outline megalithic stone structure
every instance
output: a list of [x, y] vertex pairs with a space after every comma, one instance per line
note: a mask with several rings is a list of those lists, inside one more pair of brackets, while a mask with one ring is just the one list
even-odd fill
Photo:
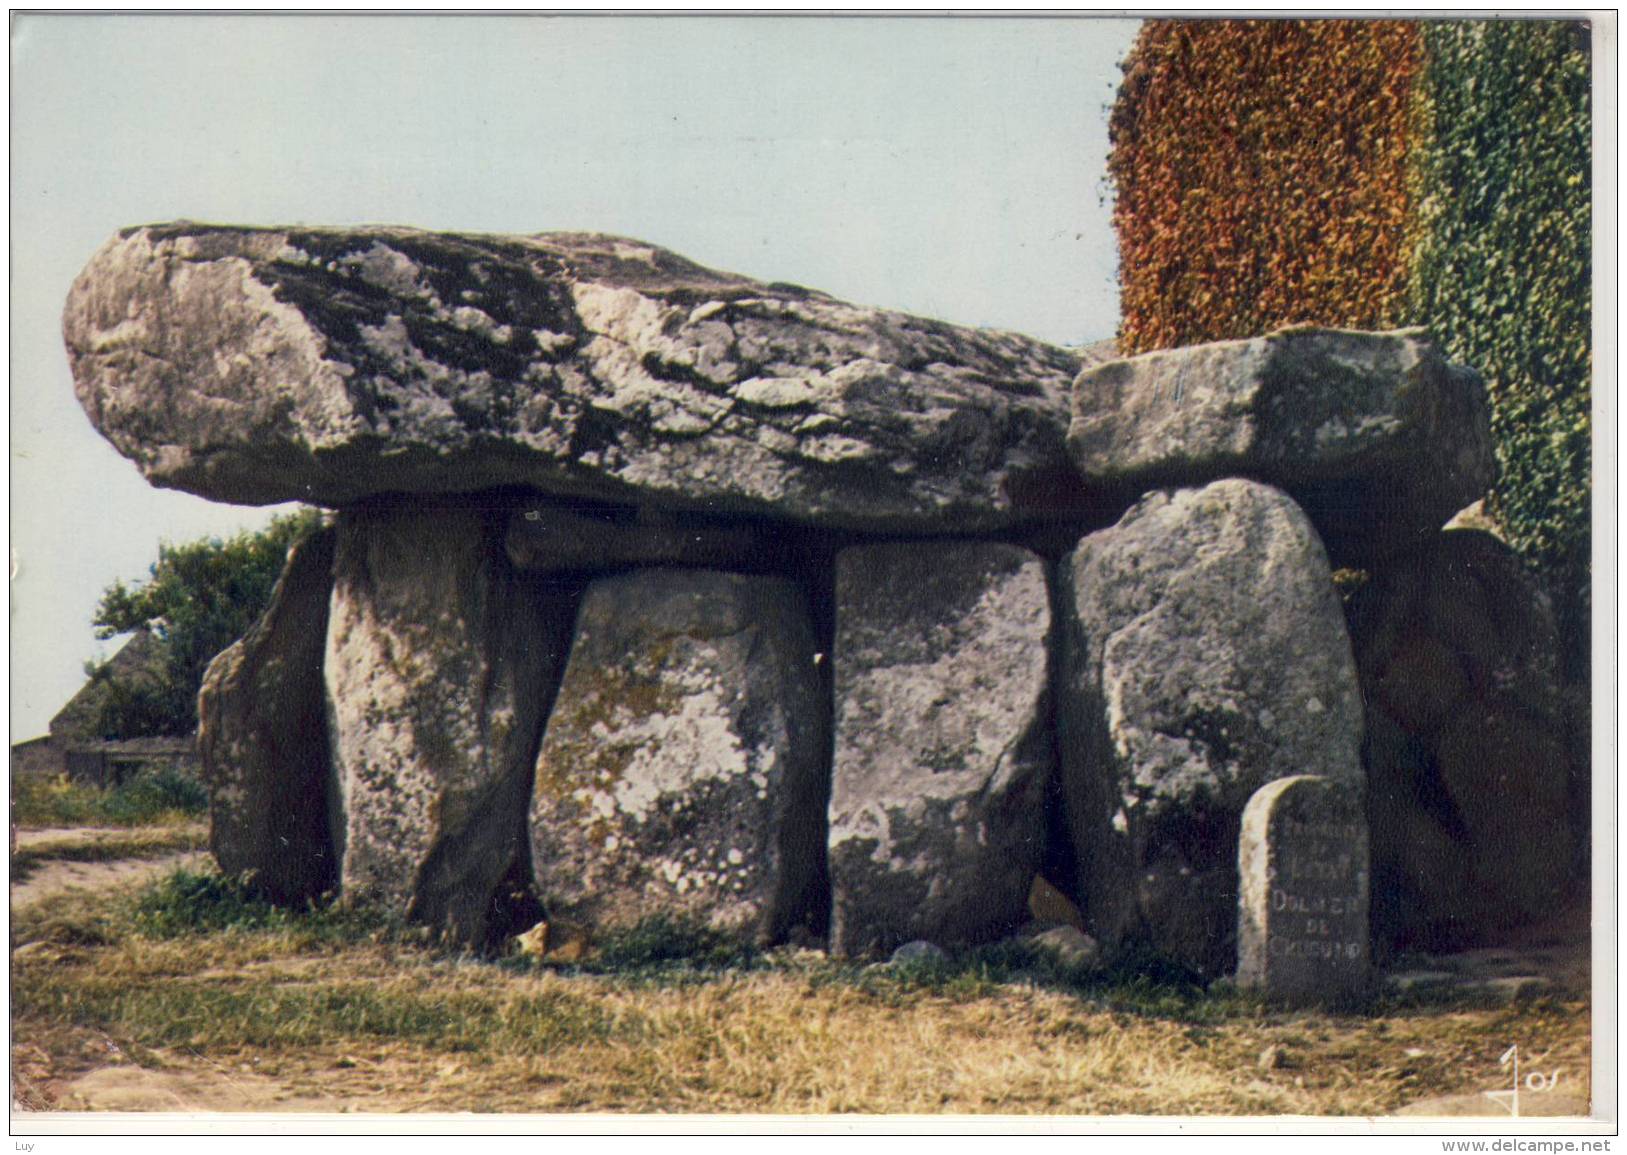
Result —
[[[916, 937], [962, 946], [1012, 931], [1036, 874], [1067, 889], [1106, 951], [1147, 945], [1210, 975], [1235, 964], [1239, 831], [1247, 799], [1272, 780], [1313, 772], [1362, 791], [1363, 698], [1415, 682], [1432, 646], [1366, 645], [1381, 686], [1359, 685], [1329, 563], [1371, 566], [1377, 590], [1492, 478], [1484, 387], [1418, 333], [1302, 329], [1125, 359], [843, 302], [808, 289], [720, 272], [640, 241], [580, 232], [497, 237], [391, 228], [255, 228], [177, 223], [124, 230], [94, 256], [71, 290], [62, 322], [77, 395], [95, 427], [154, 483], [229, 502], [304, 501], [336, 509], [333, 554], [294, 568], [264, 622], [213, 672], [203, 711], [219, 804], [216, 855], [291, 903], [330, 886], [467, 943], [487, 945], [536, 912], [605, 929], [650, 917], [697, 918], [760, 940], [834, 938], [838, 950], [868, 954]], [[1443, 736], [1440, 778], [1474, 784], [1476, 751], [1517, 780], [1457, 805], [1466, 861], [1491, 878], [1505, 797], [1537, 798], [1559, 815], [1563, 791], [1514, 759], [1530, 727]], [[319, 848], [314, 867], [278, 875], [281, 838]], [[1403, 783], [1380, 797], [1418, 811], [1432, 797]], [[260, 811], [291, 794], [296, 831]], [[1458, 692], [1442, 683], [1400, 705], [1424, 707]], [[1475, 702], [1519, 704], [1531, 695], [1475, 690]], [[1520, 664], [1476, 651], [1467, 673]]]

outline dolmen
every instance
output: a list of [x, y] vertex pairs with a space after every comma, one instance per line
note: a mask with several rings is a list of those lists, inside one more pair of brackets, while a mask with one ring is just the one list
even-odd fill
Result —
[[[96, 254], [71, 289], [63, 324], [77, 395], [96, 428], [153, 483], [229, 503], [306, 502], [334, 510], [330, 526], [295, 547], [263, 622], [210, 666], [199, 702], [218, 863], [283, 903], [334, 893], [480, 949], [512, 933], [516, 895], [595, 936], [658, 917], [690, 919], [758, 943], [819, 940], [846, 957], [881, 957], [911, 941], [955, 950], [1022, 929], [1036, 877], [1068, 895], [1105, 953], [1148, 950], [1208, 976], [1230, 972], [1271, 930], [1249, 912], [1293, 863], [1329, 859], [1333, 888], [1367, 887], [1370, 816], [1373, 925], [1386, 878], [1421, 898], [1407, 932], [1423, 935], [1450, 910], [1475, 911], [1512, 838], [1547, 848], [1517, 855], [1520, 911], [1536, 911], [1564, 880], [1548, 863], [1569, 840], [1563, 746], [1544, 728], [1545, 691], [1495, 673], [1554, 643], [1537, 594], [1501, 543], [1455, 546], [1440, 527], [1494, 479], [1484, 387], [1419, 333], [1306, 328], [1105, 362], [1018, 335], [959, 327], [710, 270], [647, 243], [600, 235], [460, 236], [402, 229], [230, 228], [182, 223], [123, 231]], [[1489, 654], [1471, 624], [1511, 598], [1528, 607], [1511, 637], [1524, 656]], [[1355, 648], [1332, 568], [1371, 574]], [[1438, 576], [1497, 557], [1462, 613]], [[1368, 917], [1362, 905], [1328, 933], [1357, 972], [1348, 924]]]

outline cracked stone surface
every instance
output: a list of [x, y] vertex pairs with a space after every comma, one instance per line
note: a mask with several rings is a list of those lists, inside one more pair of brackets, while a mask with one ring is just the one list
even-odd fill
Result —
[[1063, 791], [1087, 921], [1105, 950], [1135, 939], [1209, 975], [1230, 970], [1236, 941], [1238, 832], [1243, 809], [1257, 788], [1278, 778], [1311, 773], [1361, 789], [1362, 701], [1345, 624], [1322, 545], [1306, 517], [1287, 495], [1260, 483], [1230, 478], [1202, 488], [1151, 492], [1112, 527], [1087, 536], [1059, 567], [1062, 651], [1058, 709]]
[[1153, 488], [1200, 484], [1228, 477], [1251, 477], [1286, 489], [1310, 516], [1336, 564], [1357, 564], [1424, 544], [1455, 512], [1485, 495], [1495, 476], [1486, 393], [1476, 372], [1446, 362], [1422, 331], [1365, 332], [1294, 326], [1262, 337], [1179, 348], [1087, 367], [1075, 383], [1068, 449], [1086, 479], [1095, 486], [1116, 487], [1130, 498]]
[[1051, 610], [1045, 561], [1021, 547], [994, 543], [954, 542], [865, 546], [843, 550], [836, 561], [835, 742], [830, 811], [829, 864], [833, 901], [832, 947], [847, 956], [884, 955], [903, 943], [920, 938], [946, 947], [999, 938], [1027, 917], [1027, 898], [1045, 848], [1044, 789], [1056, 762], [1047, 671]]
[[464, 943], [483, 946], [489, 931], [494, 894], [522, 868], [531, 762], [568, 644], [573, 601], [566, 592], [514, 572], [501, 547], [507, 510], [417, 504], [413, 508], [383, 507], [340, 514], [324, 668], [343, 817], [342, 891], [347, 901], [374, 905]]
[[250, 872], [255, 890], [275, 902], [296, 903], [318, 896], [338, 883], [338, 865], [331, 822], [336, 784], [329, 740], [322, 667], [332, 579], [335, 533], [325, 528], [293, 546], [265, 613], [246, 635], [213, 659], [204, 676], [199, 697], [199, 751], [210, 796], [211, 849], [223, 873], [231, 877]]
[[592, 582], [583, 597], [570, 657], [535, 767], [530, 824], [533, 873], [547, 914], [602, 930], [628, 927], [655, 916], [697, 920], [757, 942], [778, 942], [809, 906], [818, 885], [819, 847], [823, 839], [828, 722], [805, 595], [786, 579], [697, 570], [648, 569]]
[[301, 500], [338, 507], [387, 492], [466, 492], [519, 484], [558, 496], [773, 515], [852, 528], [991, 528], [1070, 509], [1077, 496], [1064, 445], [1076, 355], [1015, 334], [965, 328], [844, 303], [817, 292], [719, 273], [643, 243], [594, 234], [452, 235], [391, 228], [345, 230], [224, 228], [183, 223], [126, 230], [101, 249], [73, 285], [62, 322], [79, 399], [97, 428], [155, 484], [241, 504]]

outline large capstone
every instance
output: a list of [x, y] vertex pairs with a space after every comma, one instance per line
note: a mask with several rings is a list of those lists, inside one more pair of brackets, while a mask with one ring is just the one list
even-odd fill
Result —
[[274, 902], [295, 904], [335, 888], [339, 871], [332, 823], [337, 821], [334, 772], [328, 734], [322, 667], [332, 581], [335, 533], [325, 528], [298, 542], [292, 549], [263, 616], [246, 635], [213, 659], [204, 676], [199, 697], [199, 750], [210, 798], [211, 848], [223, 874], [247, 877], [253, 890]]
[[700, 923], [759, 942], [776, 941], [809, 912], [819, 886], [827, 781], [828, 718], [805, 595], [791, 580], [698, 570], [649, 569], [593, 582], [584, 594], [567, 668], [535, 767], [530, 834], [535, 885], [549, 915], [601, 931], [630, 928], [651, 919]]
[[1288, 490], [1307, 512], [1337, 564], [1356, 564], [1425, 543], [1457, 511], [1485, 494], [1495, 476], [1487, 399], [1475, 372], [1448, 363], [1420, 330], [1374, 333], [1298, 327], [1259, 337], [1168, 350], [1085, 369], [1075, 383], [1068, 449], [1087, 481], [1132, 495], [1157, 487], [1200, 484], [1225, 477], [1250, 477]]
[[1059, 710], [1063, 791], [1090, 931], [1110, 950], [1136, 941], [1208, 974], [1222, 973], [1233, 964], [1237, 903], [1237, 842], [1241, 811], [1258, 787], [1278, 778], [1307, 773], [1361, 786], [1362, 705], [1348, 638], [1323, 547], [1306, 517], [1289, 497], [1270, 486], [1233, 478], [1201, 488], [1149, 493], [1117, 525], [1085, 537], [1060, 567], [1063, 638]]
[[1055, 763], [1046, 648], [1052, 622], [1045, 563], [1036, 554], [1008, 544], [962, 542], [876, 545], [849, 549], [838, 555], [836, 584], [835, 739], [829, 833], [833, 948], [848, 955], [881, 954], [913, 939], [958, 946], [996, 937], [1024, 920], [1027, 897], [1045, 850], [1044, 793]]
[[497, 930], [504, 890], [525, 877], [525, 818], [534, 752], [568, 644], [572, 600], [568, 592], [517, 574], [502, 551], [507, 509], [420, 505], [345, 512], [339, 518], [325, 672], [344, 817], [342, 888], [348, 901], [377, 906], [465, 943], [482, 945]]
[[1351, 634], [1367, 704], [1368, 805], [1373, 836], [1375, 927], [1383, 945], [1394, 948], [1445, 949], [1485, 941], [1497, 932], [1554, 911], [1571, 876], [1579, 821], [1586, 816], [1585, 766], [1573, 765], [1567, 741], [1558, 634], [1549, 597], [1513, 551], [1487, 532], [1453, 529], [1437, 535], [1428, 548], [1379, 569], [1350, 601]]
[[813, 291], [711, 271], [651, 245], [599, 235], [477, 236], [382, 228], [346, 230], [221, 228], [183, 223], [126, 230], [100, 249], [73, 286], [63, 324], [79, 398], [96, 427], [154, 483], [236, 503], [300, 500], [339, 506], [389, 492], [465, 492], [518, 484], [556, 495], [760, 514], [861, 528], [990, 528], [1068, 507], [1073, 489], [1064, 444], [1075, 355], [1028, 338], [850, 305]]

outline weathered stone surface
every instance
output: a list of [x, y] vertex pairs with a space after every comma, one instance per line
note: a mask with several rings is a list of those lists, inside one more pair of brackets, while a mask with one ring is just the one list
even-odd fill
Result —
[[223, 873], [231, 877], [248, 873], [256, 890], [274, 902], [296, 903], [335, 888], [339, 864], [335, 847], [336, 783], [328, 733], [322, 668], [332, 580], [335, 533], [325, 528], [293, 546], [265, 613], [246, 635], [212, 660], [200, 689], [198, 747], [210, 796], [211, 849]]
[[804, 595], [790, 580], [706, 571], [652, 569], [594, 581], [585, 593], [563, 682], [536, 764], [530, 832], [535, 884], [551, 918], [565, 917], [604, 931], [660, 915], [690, 918], [761, 941], [778, 941], [808, 908], [816, 889], [827, 787], [828, 706], [823, 700]]
[[1045, 562], [1025, 549], [1002, 544], [958, 542], [867, 546], [844, 550], [837, 558], [835, 667], [836, 724], [830, 817], [829, 865], [833, 898], [832, 948], [847, 955], [880, 954], [917, 937], [951, 947], [997, 937], [1020, 923], [1044, 847], [1043, 793], [1055, 760], [1047, 673], [1051, 615]]
[[1365, 993], [1371, 981], [1369, 938], [1369, 837], [1360, 789], [1317, 776], [1302, 775], [1271, 781], [1254, 793], [1243, 813], [1239, 850], [1240, 888], [1237, 985], [1259, 990], [1269, 998], [1296, 1003], [1335, 1001]]
[[502, 552], [506, 510], [415, 506], [341, 513], [324, 671], [345, 817], [342, 888], [347, 900], [377, 904], [461, 941], [481, 945], [492, 931], [492, 905], [499, 888], [523, 871], [526, 806], [533, 755], [568, 643], [572, 604], [566, 592], [517, 575]]
[[1351, 635], [1369, 713], [1364, 753], [1369, 775], [1368, 807], [1373, 835], [1375, 929], [1385, 947], [1440, 949], [1480, 941], [1501, 929], [1552, 912], [1570, 876], [1577, 821], [1586, 813], [1577, 788], [1586, 775], [1572, 765], [1557, 631], [1549, 598], [1513, 551], [1488, 533], [1467, 529], [1440, 532], [1427, 548], [1378, 568], [1349, 605]]
[[1421, 331], [1375, 333], [1296, 327], [1258, 338], [1179, 348], [1085, 369], [1075, 384], [1068, 444], [1073, 458], [1090, 483], [1118, 487], [1132, 495], [1157, 487], [1198, 484], [1225, 477], [1249, 477], [1287, 489], [1311, 517], [1336, 564], [1347, 564], [1417, 546], [1461, 508], [1482, 496], [1495, 478], [1488, 404], [1477, 374], [1446, 362]]
[[63, 324], [79, 397], [94, 424], [155, 483], [243, 504], [297, 499], [338, 506], [387, 492], [465, 492], [519, 484], [553, 494], [630, 502], [647, 499], [858, 527], [995, 527], [1047, 509], [1067, 492], [1068, 387], [1080, 364], [1070, 352], [1026, 338], [854, 306], [806, 289], [710, 271], [662, 249], [614, 237], [566, 233], [521, 237], [433, 234], [404, 229], [248, 229], [176, 224], [127, 230], [101, 249], [72, 287]]
[[1135, 938], [1210, 974], [1231, 969], [1236, 926], [1238, 829], [1242, 811], [1252, 793], [1268, 781], [1312, 771], [1341, 782], [1360, 783], [1361, 702], [1345, 626], [1321, 544], [1302, 512], [1284, 493], [1258, 483], [1232, 478], [1202, 488], [1150, 493], [1115, 526], [1085, 537], [1060, 567], [1062, 636], [1059, 718], [1064, 798], [1089, 928], [1108, 952]]
[[1367, 809], [1371, 834], [1373, 951], [1380, 962], [1386, 961], [1396, 949], [1466, 941], [1470, 937], [1455, 929], [1481, 904], [1475, 899], [1468, 908], [1456, 904], [1457, 898], [1472, 894], [1469, 864], [1461, 839], [1462, 828], [1449, 809], [1425, 746], [1370, 700], [1365, 713], [1367, 730], [1363, 746], [1364, 763], [1369, 767]]
[[725, 525], [710, 520], [631, 507], [574, 507], [552, 503], [532, 502], [523, 504], [511, 515], [505, 543], [509, 557], [518, 568], [543, 572], [590, 572], [638, 566], [727, 569], [752, 563], [770, 549], [763, 533], [742, 524]]

